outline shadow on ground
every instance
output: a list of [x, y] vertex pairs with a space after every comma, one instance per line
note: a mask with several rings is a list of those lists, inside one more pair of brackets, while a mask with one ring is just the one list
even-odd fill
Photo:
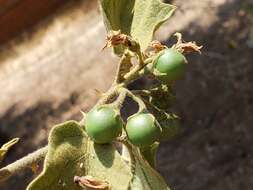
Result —
[[[159, 169], [170, 185], [173, 190], [237, 190], [239, 189], [248, 190], [252, 189], [253, 181], [253, 158], [252, 138], [253, 106], [253, 67], [252, 63], [253, 55], [248, 43], [253, 24], [253, 18], [248, 12], [243, 11], [249, 1], [232, 1], [221, 6], [218, 13], [218, 21], [212, 25], [207, 29], [203, 29], [197, 26], [197, 23], [192, 23], [182, 32], [186, 40], [194, 40], [204, 45], [203, 54], [200, 56], [193, 56], [189, 58], [190, 62], [189, 71], [185, 79], [177, 84], [176, 88], [178, 100], [175, 109], [183, 119], [183, 123], [185, 130], [181, 137], [176, 140], [162, 144], [159, 154]], [[164, 43], [171, 44], [170, 40]]]
[[[66, 120], [72, 120], [70, 119], [80, 120], [80, 114], [75, 116], [74, 112], [71, 117], [65, 117], [62, 115], [72, 109], [71, 108], [80, 103], [78, 100], [78, 95], [74, 92], [71, 96], [60, 104], [55, 106], [53, 102], [40, 102], [36, 105], [28, 109], [24, 112], [17, 115], [15, 112], [16, 108], [20, 105], [13, 105], [0, 119], [0, 135], [1, 139], [0, 144], [2, 144], [6, 142], [12, 138], [19, 137], [20, 139], [19, 143], [10, 150], [8, 154], [8, 158], [3, 161], [0, 166], [3, 166], [8, 164], [47, 144], [47, 138], [49, 131], [54, 125]], [[17, 176], [10, 178], [5, 184], [1, 185], [1, 190], [18, 189], [25, 189], [28, 184], [31, 180], [31, 177], [35, 176], [29, 167], [25, 172], [23, 172]]]

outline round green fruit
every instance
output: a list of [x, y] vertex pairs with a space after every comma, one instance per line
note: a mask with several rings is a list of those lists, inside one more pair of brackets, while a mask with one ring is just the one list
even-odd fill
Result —
[[154, 66], [155, 70], [155, 74], [158, 78], [160, 80], [168, 83], [174, 81], [183, 77], [185, 73], [186, 67], [186, 59], [183, 54], [174, 49], [170, 48], [165, 50], [164, 51], [157, 59]]
[[129, 141], [134, 145], [138, 146], [139, 147], [144, 147], [149, 146], [155, 142], [159, 137], [161, 132], [159, 127], [157, 125], [156, 127], [156, 122], [154, 117], [152, 114], [146, 113], [140, 113], [132, 116], [128, 119], [126, 127], [126, 130]]
[[87, 113], [85, 123], [85, 128], [88, 135], [95, 143], [102, 144], [110, 143], [114, 140], [121, 134], [123, 126], [123, 122], [120, 116], [119, 111], [112, 108], [108, 106], [101, 106], [93, 109], [89, 112]]

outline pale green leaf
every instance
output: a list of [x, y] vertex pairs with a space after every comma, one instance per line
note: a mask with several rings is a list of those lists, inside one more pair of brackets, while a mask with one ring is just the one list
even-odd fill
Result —
[[112, 189], [118, 189], [127, 190], [130, 181], [132, 177], [129, 166], [121, 159], [121, 157], [112, 145], [96, 145], [86, 137], [84, 131], [77, 122], [69, 121], [53, 128], [49, 138], [49, 149], [47, 154], [43, 171], [27, 188], [29, 190], [82, 190], [73, 182], [74, 176], [92, 176], [101, 181], [107, 181], [111, 185]]
[[131, 36], [140, 43], [141, 49], [142, 51], [146, 49], [152, 40], [154, 32], [158, 29], [161, 24], [163, 23], [171, 16], [175, 9], [175, 6], [168, 4], [163, 3], [159, 0], [100, 0], [100, 5], [104, 20], [107, 30], [119, 30], [123, 33]]
[[132, 181], [131, 188], [131, 190], [170, 190], [169, 188], [162, 177], [161, 177], [159, 173], [152, 168], [147, 161], [142, 158], [141, 154], [137, 148], [133, 148], [133, 153], [135, 161], [135, 164], [134, 177]]
[[27, 190], [79, 190], [83, 189], [74, 183], [74, 176], [91, 176], [100, 181], [108, 182], [112, 190], [169, 190], [161, 177], [141, 156], [137, 149], [133, 148], [134, 152], [133, 152], [135, 163], [134, 167], [132, 169], [122, 158], [113, 145], [98, 145], [93, 143], [86, 135], [80, 124], [74, 121], [70, 121], [56, 126], [52, 130], [49, 137], [49, 149], [44, 163], [44, 167], [42, 173], [28, 186]]

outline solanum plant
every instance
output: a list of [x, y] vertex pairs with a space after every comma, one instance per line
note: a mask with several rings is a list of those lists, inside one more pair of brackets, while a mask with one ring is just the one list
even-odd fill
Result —
[[[0, 170], [0, 183], [27, 167], [33, 167], [39, 161], [45, 158], [43, 171], [28, 185], [27, 190], [77, 190], [86, 189], [93, 190], [97, 189], [102, 190], [110, 189], [121, 190], [168, 190], [169, 188], [165, 182], [155, 169], [156, 163], [156, 151], [161, 141], [173, 138], [180, 132], [179, 118], [169, 111], [169, 107], [174, 100], [174, 95], [171, 87], [175, 81], [183, 77], [186, 70], [187, 61], [184, 53], [199, 52], [201, 47], [192, 42], [184, 43], [180, 33], [175, 34], [178, 40], [172, 47], [167, 47], [158, 41], [152, 41], [153, 35], [160, 25], [166, 21], [175, 10], [174, 6], [160, 2], [160, 0], [98, 0], [108, 34], [104, 48], [113, 47], [115, 53], [119, 58], [118, 68], [115, 78], [110, 89], [102, 95], [95, 106], [87, 113], [83, 113], [83, 118], [80, 122], [74, 121], [68, 121], [53, 127], [49, 135], [48, 145], [29, 155], [5, 167]], [[153, 86], [137, 90], [129, 90], [127, 85], [144, 76], [149, 76], [158, 81]], [[137, 112], [129, 117], [124, 121], [121, 117], [121, 111], [127, 96], [136, 102], [139, 108]], [[1, 160], [9, 148], [19, 140], [15, 139], [1, 148], [0, 156]]]

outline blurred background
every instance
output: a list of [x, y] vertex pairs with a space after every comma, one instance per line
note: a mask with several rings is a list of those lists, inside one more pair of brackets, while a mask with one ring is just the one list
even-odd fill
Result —
[[[158, 161], [158, 169], [173, 190], [252, 190], [253, 184], [253, 64], [253, 0], [194, 0], [188, 1], [172, 0], [166, 1], [178, 6], [177, 13], [155, 34], [157, 39], [168, 45], [174, 42], [170, 37], [177, 31], [182, 32], [186, 41], [195, 41], [204, 46], [202, 55], [195, 55], [188, 57], [190, 64], [185, 78], [176, 84], [175, 89], [177, 96], [177, 101], [173, 108], [182, 119], [185, 130], [177, 139], [162, 144], [159, 150]], [[21, 138], [20, 142], [12, 148], [7, 157], [1, 166], [8, 164], [47, 143], [47, 136], [52, 126], [69, 119], [81, 120], [80, 110], [86, 111], [94, 105], [97, 99], [96, 90], [104, 91], [109, 87], [114, 75], [117, 58], [113, 57], [111, 50], [100, 51], [105, 42], [105, 30], [98, 9], [96, 1], [82, 0], [45, 0], [41, 1], [25, 0], [0, 0], [0, 145], [15, 137]], [[1, 185], [1, 190], [23, 190], [35, 175], [28, 168], [24, 173], [9, 179], [5, 184]], [[137, 85], [146, 85], [141, 80]]]

